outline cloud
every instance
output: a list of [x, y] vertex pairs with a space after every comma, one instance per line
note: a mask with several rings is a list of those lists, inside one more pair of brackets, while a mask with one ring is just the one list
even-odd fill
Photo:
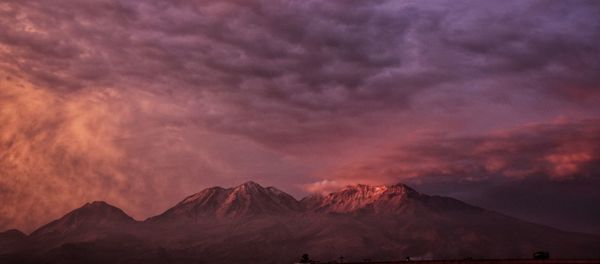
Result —
[[318, 181], [310, 184], [306, 184], [304, 187], [308, 192], [313, 193], [318, 193], [325, 194], [337, 191], [343, 187], [344, 185], [343, 183], [335, 181], [336, 180], [321, 180], [323, 181]]
[[[91, 199], [108, 199], [140, 219], [161, 211], [190, 193], [211, 185], [232, 185], [251, 178], [302, 196], [304, 184], [325, 179], [346, 184], [345, 178], [375, 182], [391, 180], [395, 174], [420, 175], [436, 170], [443, 175], [461, 172], [510, 175], [517, 178], [532, 172], [542, 172], [557, 180], [571, 179], [596, 160], [596, 152], [577, 137], [568, 137], [570, 130], [556, 131], [575, 143], [546, 148], [548, 138], [525, 133], [503, 141], [501, 136], [491, 136], [491, 149], [485, 149], [483, 138], [454, 139], [469, 134], [487, 138], [490, 131], [533, 123], [547, 123], [559, 116], [574, 121], [598, 117], [599, 27], [596, 17], [600, 7], [596, 1], [511, 1], [500, 4], [463, 1], [413, 2], [383, 1], [253, 1], [126, 1], [23, 0], [0, 2], [0, 121], [1, 198], [8, 202], [1, 206], [0, 228], [16, 225], [29, 230]], [[449, 150], [434, 149], [425, 144], [415, 144], [415, 157], [395, 151], [387, 160], [406, 160], [405, 169], [384, 161], [385, 167], [366, 168], [371, 160], [389, 153], [389, 147], [417, 142], [428, 132], [445, 136], [436, 144]], [[512, 148], [519, 136], [544, 153], [543, 157], [525, 148], [513, 152], [538, 167], [523, 165], [500, 152]], [[329, 173], [351, 162], [365, 165], [360, 170], [373, 178], [336, 176]], [[458, 146], [469, 150], [462, 159], [442, 156]], [[574, 133], [584, 133], [573, 125]]]
[[[596, 78], [598, 48], [594, 44], [600, 37], [594, 27], [594, 13], [599, 7], [592, 2], [581, 2], [565, 10], [562, 2], [515, 2], [507, 5], [479, 4], [463, 8], [467, 3], [459, 2], [452, 5], [403, 4], [385, 1], [333, 3], [274, 1], [249, 3], [135, 2], [96, 1], [84, 4], [61, 0], [50, 6], [34, 1], [4, 3], [3, 58], [15, 63], [6, 63], [4, 69], [53, 89], [75, 89], [101, 84], [138, 87], [163, 93], [185, 90], [187, 94], [200, 98], [208, 94], [235, 105], [241, 111], [225, 118], [268, 112], [279, 113], [275, 118], [298, 119], [317, 123], [324, 119], [330, 121], [377, 111], [409, 108], [412, 96], [444, 84], [460, 85], [466, 80], [503, 78], [504, 85], [578, 99], [597, 98]], [[226, 122], [214, 128], [234, 133], [251, 133], [251, 124], [236, 124], [237, 128]], [[292, 138], [298, 135], [291, 131], [282, 132], [283, 137]], [[271, 119], [266, 119], [260, 128], [272, 125]], [[303, 124], [293, 124], [293, 128], [304, 129]], [[256, 134], [257, 140], [268, 141]]]
[[563, 123], [535, 124], [480, 136], [446, 137], [435, 137], [396, 147], [390, 152], [360, 164], [353, 164], [338, 172], [342, 178], [377, 178], [387, 180], [412, 178], [431, 175], [453, 177], [475, 181], [484, 180], [488, 177], [500, 176], [512, 178], [521, 178], [538, 175], [546, 175], [549, 179], [558, 181], [567, 180], [577, 177], [597, 177], [597, 165], [600, 160], [600, 140], [597, 136], [600, 132], [600, 121], [595, 119]]
[[600, 219], [600, 211], [594, 208], [600, 199], [597, 189], [600, 183], [600, 119], [589, 119], [584, 121], [570, 122], [561, 121], [550, 123], [529, 125], [478, 136], [448, 137], [440, 136], [432, 137], [396, 147], [389, 152], [362, 162], [349, 164], [336, 172], [336, 180], [350, 182], [373, 182], [384, 183], [405, 182], [424, 192], [451, 196], [481, 206], [532, 221], [579, 232], [600, 233], [598, 226], [594, 224]]
[[[104, 102], [114, 96], [108, 91], [86, 94], [73, 94], [68, 98], [62, 98], [48, 91], [34, 89], [30, 85], [3, 80], [1, 84], [0, 97], [2, 101], [0, 139], [1, 150], [0, 161], [1, 173], [0, 188], [5, 190], [0, 196], [5, 203], [0, 207], [3, 217], [0, 222], [3, 227], [7, 221], [15, 221], [27, 226], [40, 224], [38, 217], [53, 211], [75, 206], [76, 198], [97, 196], [101, 193], [105, 196], [111, 196], [125, 188], [135, 191], [123, 174], [116, 169], [117, 161], [123, 157], [124, 153], [112, 144], [112, 138], [121, 120], [112, 116]], [[82, 188], [86, 182], [97, 186], [92, 189]], [[84, 106], [87, 111], [82, 113], [77, 111]]]
[[187, 194], [193, 193], [211, 185], [234, 185], [245, 180], [249, 177], [253, 179], [274, 178], [283, 172], [290, 170], [280, 180], [284, 181], [288, 177], [296, 177], [305, 170], [297, 166], [294, 160], [285, 160], [272, 151], [246, 139], [213, 133], [191, 122], [184, 123], [186, 111], [181, 111], [169, 101], [165, 102], [151, 94], [147, 94], [136, 91], [99, 88], [83, 89], [64, 95], [43, 89], [34, 88], [31, 84], [4, 79], [1, 83], [0, 98], [3, 103], [0, 112], [0, 145], [2, 149], [0, 157], [0, 190], [0, 197], [4, 202], [0, 209], [2, 216], [0, 226], [8, 228], [17, 224], [26, 230], [31, 230], [88, 201], [97, 200], [107, 200], [124, 209], [138, 219], [142, 219], [166, 209]]

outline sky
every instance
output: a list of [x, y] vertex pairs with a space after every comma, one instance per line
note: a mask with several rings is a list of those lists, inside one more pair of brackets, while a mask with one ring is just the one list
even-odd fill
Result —
[[307, 0], [229, 1], [3, 0], [0, 6], [0, 230], [15, 228], [28, 232], [89, 201], [103, 200], [117, 206], [140, 221], [162, 212], [187, 196], [210, 186], [234, 186], [249, 180], [284, 190], [299, 199], [310, 193], [326, 193], [350, 184], [384, 184], [405, 183], [424, 193], [448, 196], [519, 218], [572, 231], [600, 234], [600, 111], [600, 1], [459, 1], [315, 1]]

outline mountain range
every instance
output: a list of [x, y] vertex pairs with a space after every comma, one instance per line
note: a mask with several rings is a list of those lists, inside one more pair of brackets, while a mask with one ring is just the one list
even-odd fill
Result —
[[305, 253], [322, 262], [343, 258], [347, 261], [368, 259], [375, 260], [399, 260], [409, 256], [413, 259], [516, 258], [530, 258], [532, 253], [539, 250], [548, 250], [553, 258], [600, 258], [600, 236], [568, 232], [545, 226], [527, 222], [468, 204], [452, 198], [422, 194], [403, 184], [375, 186], [353, 185], [326, 195], [311, 195], [299, 201], [290, 195], [273, 187], [264, 187], [252, 181], [232, 188], [212, 187], [187, 197], [163, 213], [139, 222], [118, 208], [101, 201], [88, 203], [45, 225], [27, 235], [17, 230], [11, 230], [0, 233], [0, 263], [294, 263]]

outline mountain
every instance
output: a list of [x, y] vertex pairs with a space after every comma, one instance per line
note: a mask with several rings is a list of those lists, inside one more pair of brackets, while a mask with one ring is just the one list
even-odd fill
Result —
[[[384, 256], [388, 259], [398, 258], [400, 252], [407, 256], [444, 258], [529, 257], [532, 252], [541, 249], [549, 250], [557, 256], [568, 257], [582, 256], [597, 257], [600, 240], [597, 236], [569, 233], [552, 228], [527, 222], [467, 204], [452, 198], [422, 194], [403, 184], [373, 186], [357, 184], [349, 186], [327, 195], [313, 195], [302, 199], [301, 203], [307, 212], [311, 212], [318, 223], [312, 228], [320, 232], [315, 232], [310, 239], [312, 244], [319, 244], [312, 250], [330, 258], [334, 257], [318, 249], [335, 247], [336, 251], [352, 248], [346, 255], [360, 251], [371, 259]], [[332, 237], [338, 238], [332, 241]]]
[[19, 247], [24, 241], [27, 236], [22, 232], [18, 230], [14, 229], [13, 229], [2, 232], [0, 232], [0, 254], [4, 253], [9, 252]]
[[[454, 210], [477, 211], [482, 209], [468, 205], [452, 198], [424, 195], [403, 184], [372, 186], [360, 184], [348, 186], [337, 192], [331, 193], [325, 196], [321, 195], [315, 195], [302, 199], [301, 203], [305, 209], [316, 212], [339, 213], [366, 214], [394, 214], [407, 213], [408, 210], [426, 210], [426, 209], [443, 211]], [[420, 209], [414, 207], [425, 207]]]
[[344, 256], [347, 261], [404, 259], [408, 255], [414, 259], [449, 258], [530, 258], [533, 251], [548, 250], [554, 258], [598, 258], [600, 240], [598, 236], [565, 232], [552, 228], [527, 222], [467, 204], [452, 198], [422, 194], [404, 184], [374, 186], [353, 185], [326, 195], [312, 195], [299, 201], [274, 187], [263, 187], [253, 181], [231, 188], [212, 187], [189, 196], [163, 213], [142, 222], [135, 221], [121, 210], [103, 202], [90, 203], [39, 229], [24, 239], [25, 243], [17, 250], [12, 249], [12, 254], [0, 254], [0, 262], [61, 263], [293, 263], [304, 253], [309, 253], [314, 260], [329, 261]]
[[101, 201], [93, 201], [95, 202], [87, 203], [79, 208], [68, 213], [60, 219], [51, 222], [39, 228], [30, 235], [34, 237], [49, 235], [60, 235], [84, 231], [87, 229], [93, 229], [97, 230], [102, 229], [113, 229], [117, 226], [132, 224], [136, 221], [120, 209], [105, 202]]
[[6, 243], [14, 241], [17, 241], [25, 238], [26, 236], [24, 233], [19, 230], [15, 229], [11, 229], [3, 232], [0, 232], [0, 243]]
[[162, 214], [148, 220], [154, 222], [167, 221], [171, 219], [190, 219], [201, 220], [207, 218], [214, 218], [243, 217], [265, 215], [283, 215], [300, 212], [302, 206], [295, 198], [288, 194], [273, 187], [269, 187], [265, 188], [254, 182], [250, 181], [236, 187], [226, 189], [219, 187], [212, 187], [190, 196]]
[[134, 232], [136, 225], [136, 221], [120, 209], [105, 202], [101, 201], [94, 201], [83, 206], [68, 213], [62, 217], [43, 226], [32, 232], [27, 239], [34, 251], [44, 251], [66, 243], [85, 241], [91, 241], [112, 236], [120, 236]]

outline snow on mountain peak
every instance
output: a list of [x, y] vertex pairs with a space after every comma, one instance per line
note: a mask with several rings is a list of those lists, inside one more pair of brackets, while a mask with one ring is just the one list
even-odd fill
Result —
[[289, 195], [273, 187], [264, 187], [252, 181], [249, 181], [235, 187], [226, 189], [219, 187], [214, 187], [206, 189], [196, 194], [189, 196], [174, 207], [153, 219], [171, 218], [182, 215], [188, 218], [209, 217], [240, 217], [249, 215], [270, 214], [282, 214], [298, 212], [300, 208], [299, 202]]
[[[210, 188], [188, 197], [165, 213], [147, 222], [103, 222], [103, 219], [120, 219], [121, 210], [103, 202], [89, 203], [46, 225], [28, 237], [18, 231], [0, 232], [0, 255], [5, 256], [2, 251], [21, 254], [25, 263], [51, 263], [62, 262], [83, 263], [99, 256], [103, 262], [176, 262], [183, 260], [217, 263], [270, 262], [285, 262], [298, 256], [298, 249], [325, 260], [350, 255], [394, 259], [404, 256], [419, 256], [428, 255], [441, 258], [462, 258], [466, 256], [487, 256], [491, 258], [528, 256], [532, 250], [541, 247], [566, 256], [592, 257], [600, 238], [592, 236], [566, 232], [522, 221], [469, 205], [451, 198], [421, 194], [402, 184], [373, 186], [365, 185], [351, 185], [328, 195], [312, 195], [302, 200], [304, 208], [295, 210], [299, 203], [291, 196], [273, 187], [264, 188], [257, 184], [250, 183], [230, 188]], [[300, 214], [280, 214], [291, 210]]]
[[416, 197], [422, 195], [411, 188], [403, 184], [387, 185], [382, 185], [374, 186], [361, 184], [347, 186], [340, 191], [331, 193], [325, 196], [309, 196], [301, 201], [307, 209], [315, 211], [326, 211], [339, 213], [346, 212], [353, 212], [369, 210], [372, 211], [393, 211], [401, 207], [404, 201], [409, 197]]
[[273, 187], [263, 187], [254, 181], [250, 181], [231, 188], [212, 187], [190, 196], [162, 214], [153, 218], [155, 220], [170, 218], [175, 219], [183, 215], [185, 219], [203, 219], [207, 217], [242, 217], [254, 215], [278, 215], [305, 212], [322, 212], [345, 213], [368, 212], [401, 212], [409, 201], [420, 200], [421, 204], [425, 204], [429, 196], [421, 194], [404, 184], [384, 185], [371, 186], [363, 184], [349, 185], [339, 191], [324, 195], [312, 195], [305, 198], [300, 202], [290, 195]]
[[248, 181], [236, 187], [238, 188], [255, 189], [259, 189], [264, 188], [261, 185], [253, 181]]

